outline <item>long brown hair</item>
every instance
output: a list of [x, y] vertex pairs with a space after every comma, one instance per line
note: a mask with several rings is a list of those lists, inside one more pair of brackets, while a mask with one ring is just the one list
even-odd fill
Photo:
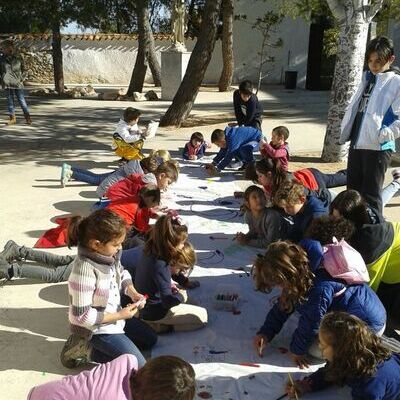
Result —
[[174, 356], [161, 356], [149, 360], [142, 368], [132, 374], [130, 380], [130, 384], [132, 395], [134, 400], [192, 400], [195, 395], [196, 386], [195, 373], [192, 366], [184, 360]]
[[320, 327], [320, 334], [322, 334], [325, 341], [334, 348], [333, 360], [326, 365], [326, 379], [343, 385], [346, 379], [369, 377], [373, 376], [379, 364], [391, 356], [390, 350], [383, 346], [379, 337], [361, 320], [357, 317], [344, 312], [329, 312], [323, 317]]
[[271, 172], [271, 197], [274, 197], [276, 192], [284, 181], [287, 179], [287, 172], [282, 168], [281, 163], [278, 159], [273, 159], [269, 157], [265, 157], [267, 158], [263, 158], [255, 163], [255, 170], [261, 174], [266, 175]]
[[120, 237], [126, 232], [127, 228], [125, 221], [118, 215], [110, 210], [102, 209], [94, 212], [86, 217], [78, 216], [72, 217], [68, 227], [67, 240], [68, 247], [79, 245], [86, 247], [88, 247], [89, 241], [94, 239], [103, 244]]
[[282, 286], [282, 293], [279, 299], [279, 303], [281, 310], [288, 312], [292, 312], [297, 303], [306, 301], [308, 293], [312, 286], [314, 276], [310, 269], [307, 255], [301, 247], [288, 241], [277, 241], [269, 245], [264, 256], [259, 255], [255, 261], [253, 267], [253, 278], [255, 282], [256, 289], [265, 292], [269, 292], [274, 286]]
[[165, 215], [160, 217], [150, 231], [144, 247], [144, 254], [155, 256], [158, 259], [164, 260], [167, 263], [176, 258], [183, 251], [176, 248], [182, 243], [186, 241], [188, 236], [188, 231], [187, 226], [181, 224], [178, 219], [169, 215]]

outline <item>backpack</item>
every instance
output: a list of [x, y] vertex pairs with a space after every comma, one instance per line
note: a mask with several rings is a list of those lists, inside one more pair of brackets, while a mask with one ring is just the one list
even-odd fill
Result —
[[367, 282], [370, 280], [368, 271], [365, 263], [360, 253], [352, 247], [343, 239], [338, 242], [334, 236], [333, 239], [333, 243], [323, 246], [324, 253], [323, 260], [323, 268], [334, 278], [343, 280], [348, 284], [357, 284]]

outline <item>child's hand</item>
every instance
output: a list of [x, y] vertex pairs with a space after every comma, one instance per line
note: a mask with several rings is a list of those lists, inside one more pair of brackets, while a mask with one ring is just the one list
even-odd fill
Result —
[[295, 398], [297, 393], [297, 396], [300, 396], [306, 393], [311, 391], [311, 387], [308, 381], [306, 380], [295, 380], [294, 382], [294, 386], [289, 382], [287, 383], [286, 388], [287, 395], [291, 398]]
[[235, 238], [238, 243], [242, 245], [246, 245], [248, 241], [248, 238], [247, 240], [246, 235], [241, 232], [239, 232], [236, 234], [236, 238]]
[[243, 198], [244, 196], [244, 192], [242, 191], [235, 191], [234, 193], [234, 197], [237, 198]]
[[298, 355], [291, 353], [290, 352], [290, 356], [295, 364], [301, 369], [308, 368], [310, 365], [309, 361], [306, 356], [307, 355]]
[[118, 312], [120, 319], [130, 319], [134, 317], [137, 314], [138, 310], [137, 306], [134, 304], [128, 304], [128, 305], [119, 311]]
[[253, 342], [253, 344], [256, 350], [257, 354], [261, 357], [263, 357], [265, 347], [267, 346], [268, 342], [267, 338], [263, 335], [262, 334], [258, 334], [254, 337]]
[[195, 155], [189, 155], [189, 160], [196, 160], [197, 158], [197, 156]]
[[179, 292], [179, 290], [176, 285], [172, 284], [171, 286], [171, 290], [172, 294], [178, 294]]

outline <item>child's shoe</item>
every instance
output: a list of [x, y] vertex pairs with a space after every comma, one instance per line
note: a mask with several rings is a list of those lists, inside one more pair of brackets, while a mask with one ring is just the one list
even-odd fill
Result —
[[2, 259], [8, 262], [11, 262], [15, 260], [20, 260], [21, 258], [20, 252], [21, 246], [20, 246], [12, 240], [9, 240], [5, 245], [3, 250], [0, 254], [0, 259]]
[[24, 115], [26, 122], [28, 125], [32, 125], [32, 122], [31, 117], [29, 113], [25, 114]]
[[128, 160], [124, 158], [120, 158], [117, 162], [119, 167], [121, 167], [128, 163]]
[[391, 171], [393, 178], [394, 181], [396, 181], [400, 182], [400, 169], [395, 169]]
[[14, 274], [13, 273], [13, 268], [11, 264], [10, 264], [5, 260], [1, 258], [0, 259], [0, 279], [11, 280]]
[[67, 183], [72, 177], [73, 172], [70, 165], [66, 163], [63, 163], [62, 168], [60, 181], [62, 187], [65, 187]]
[[63, 366], [67, 368], [74, 368], [80, 365], [88, 363], [90, 359], [91, 348], [88, 341], [84, 338], [76, 334], [70, 335], [65, 344], [60, 355], [60, 360]]

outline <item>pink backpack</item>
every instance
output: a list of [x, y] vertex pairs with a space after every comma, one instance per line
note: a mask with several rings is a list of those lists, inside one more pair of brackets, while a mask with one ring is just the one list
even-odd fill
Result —
[[344, 280], [348, 284], [355, 284], [369, 282], [370, 279], [366, 265], [360, 253], [352, 247], [343, 239], [339, 243], [335, 237], [333, 239], [333, 243], [324, 246], [323, 266], [332, 277]]

